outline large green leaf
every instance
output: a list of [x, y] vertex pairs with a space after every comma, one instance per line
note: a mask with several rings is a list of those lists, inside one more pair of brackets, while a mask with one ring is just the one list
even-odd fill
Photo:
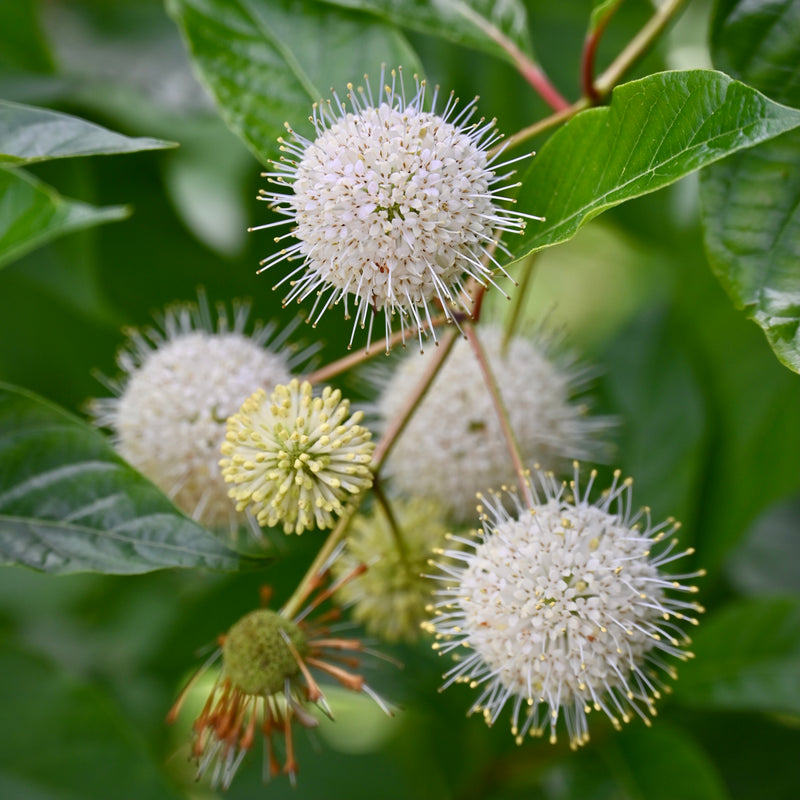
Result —
[[46, 109], [0, 100], [0, 163], [26, 164], [53, 159], [103, 154], [125, 153], [173, 147], [173, 143], [145, 137], [127, 137], [80, 118]]
[[181, 797], [163, 775], [144, 740], [107, 696], [97, 689], [66, 677], [47, 661], [20, 650], [6, 648], [0, 655], [0, 670], [4, 678], [0, 684], [0, 699], [7, 724], [0, 726], [0, 795], [17, 800], [90, 800], [141, 800], [145, 798], [169, 800]]
[[[734, 303], [761, 326], [781, 362], [800, 373], [800, 172], [800, 132], [796, 131], [718, 164], [702, 176], [701, 191], [706, 246], [712, 268]], [[800, 4], [795, 0], [773, 0], [757, 3], [740, 0], [719, 1], [712, 27], [712, 52], [716, 63], [780, 102], [800, 107]]]
[[264, 163], [279, 153], [278, 137], [285, 133], [286, 121], [299, 130], [306, 129], [312, 103], [328, 97], [331, 85], [342, 91], [347, 83], [359, 81], [367, 70], [377, 82], [381, 64], [406, 66], [412, 74], [418, 67], [417, 58], [403, 37], [391, 27], [363, 15], [323, 6], [308, 0], [167, 0], [168, 10], [180, 26], [200, 76], [215, 98], [225, 121]]
[[204, 567], [217, 570], [237, 570], [241, 560], [210, 533], [181, 514], [159, 490], [115, 454], [101, 433], [45, 400], [19, 388], [0, 383], [0, 563], [23, 565], [53, 574], [92, 571], [115, 574], [135, 574], [168, 567]]
[[22, 171], [0, 169], [0, 267], [18, 258], [27, 252], [61, 235], [95, 225], [126, 218], [130, 213], [128, 208], [121, 206], [100, 208], [78, 201], [66, 199], [50, 187]]
[[509, 60], [509, 53], [495, 41], [498, 34], [508, 40], [525, 53], [532, 54], [532, 48], [525, 6], [518, 0], [509, 0], [499, 3], [494, 0], [441, 0], [434, 2], [427, 0], [320, 0], [329, 4], [369, 12], [396, 25], [447, 39], [467, 47], [479, 49]]
[[697, 631], [693, 647], [696, 658], [681, 667], [679, 680], [674, 687], [675, 697], [683, 704], [706, 708], [800, 714], [800, 598], [791, 597], [751, 599], [729, 606], [712, 618], [703, 621]]
[[730, 154], [800, 126], [800, 111], [776, 104], [758, 92], [716, 71], [695, 70], [655, 74], [616, 88], [609, 107], [584, 110], [552, 136], [530, 164], [517, 200], [521, 211], [546, 217], [544, 222], [530, 222], [521, 241], [509, 240], [515, 258], [571, 238], [583, 224], [612, 206], [663, 187], [696, 170]]

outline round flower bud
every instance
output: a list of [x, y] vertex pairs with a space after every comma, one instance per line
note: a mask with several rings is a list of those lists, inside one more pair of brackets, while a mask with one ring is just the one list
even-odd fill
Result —
[[491, 253], [502, 231], [522, 232], [523, 218], [503, 208], [509, 172], [500, 175], [505, 165], [496, 163], [488, 148], [498, 140], [493, 121], [473, 120], [474, 101], [457, 112], [457, 100], [451, 95], [442, 112], [437, 114], [438, 88], [431, 95], [424, 81], [416, 81], [416, 90], [407, 96], [401, 78], [393, 70], [390, 86], [384, 86], [383, 71], [376, 96], [366, 78], [366, 90], [348, 85], [349, 112], [334, 93], [334, 102], [313, 106], [314, 139], [308, 139], [289, 128], [291, 141], [280, 140], [285, 155], [266, 176], [280, 189], [262, 191], [260, 197], [290, 224], [297, 242], [262, 260], [262, 270], [299, 258], [303, 262], [277, 284], [290, 283], [285, 302], [315, 297], [311, 320], [317, 322], [328, 308], [343, 300], [346, 319], [353, 302], [354, 329], [368, 325], [371, 336], [373, 313], [384, 311], [387, 350], [393, 316], [398, 313], [402, 324], [420, 326], [430, 315], [430, 307], [440, 300], [447, 315], [451, 304], [463, 305], [465, 276], [487, 284], [498, 265]]
[[692, 655], [682, 648], [688, 642], [680, 623], [697, 624], [692, 614], [703, 609], [678, 597], [697, 590], [681, 581], [703, 574], [662, 574], [662, 566], [694, 551], [674, 552], [676, 542], [661, 543], [679, 527], [672, 520], [653, 526], [647, 509], [631, 512], [631, 481], [621, 481], [617, 472], [612, 485], [596, 503], [588, 501], [595, 474], [581, 493], [576, 465], [574, 482], [560, 485], [550, 473], [535, 472], [532, 487], [533, 504], [527, 507], [515, 493], [511, 498], [512, 511], [498, 494], [487, 498], [483, 507], [483, 535], [463, 553], [449, 552], [450, 557], [462, 560], [460, 569], [447, 568], [437, 617], [432, 622], [442, 653], [464, 648], [468, 651], [447, 674], [445, 687], [459, 680], [484, 689], [468, 713], [481, 710], [488, 724], [494, 723], [507, 703], [511, 704], [512, 731], [519, 742], [526, 733], [539, 736], [548, 728], [553, 742], [561, 714], [573, 748], [588, 741], [587, 713], [601, 709], [617, 727], [637, 714], [648, 724], [663, 685], [658, 672], [675, 673], [663, 656], [684, 660]]
[[228, 418], [226, 438], [221, 447], [224, 458], [219, 462], [224, 479], [231, 485], [229, 496], [237, 501], [236, 510], [251, 509], [260, 525], [271, 526], [282, 524], [285, 532], [299, 534], [313, 526], [322, 529], [332, 527], [347, 498], [368, 489], [372, 484], [372, 473], [369, 465], [374, 447], [369, 430], [358, 424], [363, 418], [363, 412], [350, 413], [349, 401], [342, 400], [341, 391], [326, 387], [321, 397], [313, 398], [311, 383], [295, 381], [277, 386], [269, 398], [264, 390], [259, 390], [245, 400], [239, 412]]
[[[465, 521], [473, 518], [476, 492], [514, 481], [514, 473], [496, 409], [469, 342], [459, 339], [393, 448], [387, 467], [396, 488], [408, 495], [428, 497], [442, 505], [456, 520]], [[593, 456], [602, 449], [598, 434], [610, 427], [607, 419], [587, 417], [587, 407], [573, 398], [584, 387], [585, 371], [556, 363], [548, 354], [545, 342], [513, 337], [504, 349], [501, 329], [482, 326], [477, 330], [493, 371], [524, 460], [557, 471], [573, 459]], [[383, 387], [378, 404], [380, 416], [385, 425], [404, 407], [406, 400], [425, 371], [432, 353], [406, 356]]]
[[97, 424], [112, 429], [118, 453], [172, 498], [179, 508], [206, 526], [236, 528], [244, 521], [236, 512], [218, 467], [219, 449], [225, 435], [225, 421], [258, 386], [270, 389], [289, 380], [291, 365], [297, 361], [286, 347], [284, 334], [273, 341], [274, 351], [265, 348], [276, 328], [257, 325], [251, 335], [245, 334], [249, 307], [235, 304], [232, 323], [222, 306], [215, 326], [204, 297], [199, 305], [183, 304], [167, 308], [159, 329], [129, 330], [128, 340], [116, 357], [124, 376], [107, 384], [119, 396], [94, 400], [89, 406]]
[[226, 635], [223, 646], [223, 664], [226, 676], [245, 693], [254, 695], [273, 694], [283, 690], [286, 679], [295, 677], [300, 671], [298, 659], [287, 644], [288, 639], [297, 654], [304, 657], [308, 648], [305, 634], [295, 623], [268, 609], [259, 609], [248, 614], [237, 622]]
[[346, 548], [333, 565], [334, 575], [345, 575], [361, 563], [369, 567], [363, 575], [343, 586], [337, 594], [341, 602], [353, 606], [351, 612], [354, 619], [365, 625], [368, 632], [390, 642], [401, 641], [412, 642], [418, 638], [421, 624], [427, 617], [426, 608], [431, 602], [435, 583], [423, 574], [430, 571], [429, 562], [435, 551], [444, 544], [447, 531], [438, 506], [429, 500], [394, 500], [391, 506], [394, 519], [390, 523], [384, 510], [378, 507], [369, 515], [357, 515], [350, 521]]

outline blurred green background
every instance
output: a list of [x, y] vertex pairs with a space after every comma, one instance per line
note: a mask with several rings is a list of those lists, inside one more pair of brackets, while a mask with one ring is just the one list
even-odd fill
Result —
[[[503, 720], [490, 731], [479, 718], [465, 719], [472, 693], [464, 687], [436, 692], [445, 664], [427, 646], [386, 648], [406, 665], [400, 672], [381, 664], [369, 680], [403, 709], [390, 720], [349, 696], [340, 698], [337, 724], [298, 737], [300, 773], [296, 791], [281, 778], [263, 789], [259, 753], [250, 758], [228, 794], [233, 798], [531, 798], [597, 800], [679, 798], [797, 798], [800, 794], [796, 756], [800, 746], [800, 379], [777, 362], [760, 330], [735, 310], [705, 263], [695, 180], [689, 178], [665, 191], [628, 203], [587, 226], [572, 242], [540, 254], [525, 318], [563, 325], [574, 348], [603, 371], [595, 390], [597, 411], [619, 416], [614, 463], [635, 478], [635, 501], [652, 506], [655, 519], [673, 514], [684, 522], [683, 543], [695, 546], [694, 566], [708, 569], [699, 600], [709, 609], [696, 633], [696, 660], [686, 665], [650, 730], [636, 720], [620, 735], [595, 718], [591, 743], [579, 752], [535, 740], [516, 748]], [[223, 123], [193, 74], [177, 29], [157, 0], [16, 0], [0, 4], [0, 97], [73, 113], [129, 135], [154, 136], [180, 143], [176, 150], [53, 162], [30, 169], [65, 195], [99, 205], [130, 204], [131, 218], [61, 238], [0, 271], [0, 379], [26, 387], [80, 414], [87, 399], [107, 393], [92, 371], [112, 374], [122, 325], [147, 325], [153, 312], [174, 300], [192, 300], [202, 285], [212, 300], [251, 298], [256, 318], [289, 318], [268, 276], [254, 273], [270, 244], [267, 236], [244, 232], [259, 221], [259, 163]], [[285, 599], [319, 543], [308, 533], [276, 567], [238, 577], [166, 571], [137, 577], [49, 576], [11, 567], [0, 570], [0, 796], [22, 800], [207, 797], [187, 760], [188, 715], [172, 729], [163, 718], [181, 684], [199, 663], [198, 652], [257, 602], [259, 587], [268, 582]], [[430, 78], [466, 97], [480, 94], [480, 111], [510, 133], [546, 112], [507, 64], [416, 32], [408, 35]], [[577, 98], [579, 56], [591, 1], [526, 3], [538, 55], [564, 94]], [[655, 52], [636, 67], [639, 76], [665, 67], [708, 66], [705, 34], [711, 6], [696, 1]], [[598, 59], [606, 64], [652, 12], [649, 3], [628, 0], [610, 25]], [[329, 313], [313, 335], [324, 341], [324, 360], [344, 353], [350, 325]], [[490, 293], [489, 315], [502, 317], [507, 301]]]

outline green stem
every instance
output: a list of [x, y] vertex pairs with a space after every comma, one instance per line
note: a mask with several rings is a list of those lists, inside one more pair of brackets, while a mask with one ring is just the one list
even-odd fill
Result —
[[654, 14], [611, 64], [597, 79], [594, 83], [595, 90], [600, 97], [606, 97], [618, 83], [624, 75], [648, 50], [688, 0], [665, 0], [657, 9]]
[[568, 107], [569, 103], [556, 89], [546, 74], [539, 65], [521, 51], [518, 46], [493, 25], [484, 17], [474, 11], [464, 3], [455, 1], [453, 5], [456, 9], [460, 13], [500, 46], [510, 57], [516, 68], [522, 76], [554, 111], [559, 111]]
[[380, 506], [385, 516], [399, 555], [407, 574], [411, 577], [410, 570], [410, 565], [408, 557], [408, 549], [403, 539], [402, 533], [391, 505], [383, 490], [381, 481], [376, 478], [372, 488], [377, 502]]
[[590, 106], [588, 98], [581, 98], [566, 109], [557, 112], [524, 128], [505, 139], [489, 151], [490, 157], [497, 155], [501, 150], [509, 150], [530, 139], [568, 120], [582, 110]]
[[[375, 449], [372, 464], [374, 475], [378, 475], [393, 445], [424, 396], [454, 344], [457, 331], [451, 328], [443, 336], [425, 372], [401, 410], [393, 419]], [[306, 599], [316, 586], [323, 566], [345, 535], [349, 521], [361, 505], [366, 493], [362, 493], [352, 501], [325, 542], [293, 593], [280, 612], [286, 617], [290, 619], [297, 615]]]
[[435, 377], [443, 365], [455, 341], [457, 330], [451, 327], [444, 335], [429, 362], [422, 376], [405, 402], [401, 410], [392, 420], [378, 444], [373, 454], [373, 472], [378, 474], [396, 441], [427, 392]]
[[528, 290], [532, 284], [532, 278], [535, 268], [536, 258], [538, 254], [534, 253], [525, 260], [518, 286], [513, 299], [513, 304], [506, 323], [503, 336], [501, 351], [503, 357], [505, 357], [510, 340], [516, 332], [524, 303], [527, 297]]
[[[594, 93], [598, 99], [603, 99], [610, 93], [624, 75], [647, 51], [688, 0], [665, 0], [650, 19], [604, 72], [594, 82]], [[592, 105], [592, 101], [588, 97], [583, 97], [571, 105], [525, 128], [510, 136], [489, 152], [494, 155], [502, 148], [508, 150], [544, 132], [561, 124]]]
[[[306, 380], [313, 384], [326, 382], [337, 375], [383, 353], [380, 349], [372, 347], [364, 347], [316, 370], [306, 376]], [[425, 331], [448, 324], [450, 320], [447, 316], [441, 315], [432, 319], [431, 324], [425, 322], [420, 327], [414, 326], [407, 328], [402, 332], [396, 332], [389, 338], [389, 347], [392, 347], [414, 336], [420, 330]]]
[[495, 377], [488, 360], [484, 349], [472, 325], [465, 325], [465, 334], [472, 348], [496, 411], [517, 478], [522, 495], [529, 506], [533, 506], [533, 499], [526, 469], [522, 459], [520, 448], [513, 430], [508, 413]]
[[344, 536], [351, 518], [359, 508], [364, 496], [364, 492], [348, 506], [317, 554], [315, 558], [291, 596], [281, 609], [281, 614], [288, 619], [292, 619], [300, 612], [302, 605], [317, 585], [323, 566]]

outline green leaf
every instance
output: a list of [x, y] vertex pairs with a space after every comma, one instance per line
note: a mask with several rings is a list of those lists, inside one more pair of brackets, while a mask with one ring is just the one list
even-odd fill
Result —
[[78, 201], [66, 199], [50, 187], [22, 171], [0, 169], [0, 268], [33, 249], [61, 235], [103, 223], [124, 219], [131, 213], [126, 206], [97, 207]]
[[800, 4], [794, 0], [717, 0], [711, 26], [710, 38], [713, 61], [716, 67], [739, 79], [747, 82], [777, 101], [795, 106], [800, 105], [800, 61], [797, 56], [800, 43]]
[[204, 529], [181, 514], [159, 490], [116, 455], [101, 433], [39, 396], [6, 384], [0, 384], [0, 563], [24, 565], [45, 572], [61, 574], [88, 571], [115, 574], [135, 574], [168, 567], [204, 567], [216, 570], [237, 570], [241, 559]]
[[97, 689], [63, 676], [50, 663], [21, 650], [5, 648], [0, 655], [0, 700], [7, 723], [0, 727], [0, 790], [2, 796], [22, 800], [106, 800], [177, 799], [180, 795], [169, 785], [143, 739], [107, 697]]
[[754, 595], [770, 595], [783, 594], [795, 591], [800, 584], [800, 536], [796, 535], [800, 527], [800, 495], [783, 502], [774, 504], [755, 521], [746, 538], [726, 562], [726, 572], [733, 585], [743, 593]]
[[[737, 308], [743, 309], [764, 331], [778, 358], [789, 368], [800, 373], [800, 214], [800, 132], [794, 131], [753, 150], [724, 161], [702, 176], [701, 193], [706, 247], [713, 270]], [[800, 4], [793, 0], [764, 3], [745, 3], [740, 0], [725, 0], [719, 3], [712, 27], [712, 49], [714, 61], [777, 100], [800, 107]]]
[[800, 373], [800, 216], [797, 212], [800, 205], [800, 131], [793, 131], [749, 152], [740, 154], [716, 166], [701, 178], [702, 215], [707, 253], [713, 271], [737, 308], [741, 309], [763, 329], [776, 355], [790, 369]]
[[174, 143], [143, 137], [127, 137], [80, 118], [46, 109], [0, 100], [0, 163], [9, 162], [16, 165], [69, 157], [133, 152], [174, 147]]
[[712, 761], [684, 730], [658, 721], [650, 730], [643, 730], [637, 726], [626, 730], [621, 736], [610, 739], [603, 749], [604, 754], [625, 787], [629, 797], [650, 800], [723, 800], [729, 796], [723, 782]]
[[513, 794], [513, 797], [533, 796], [556, 800], [696, 800], [725, 800], [729, 795], [711, 758], [685, 729], [659, 720], [648, 730], [636, 721], [621, 732], [605, 736], [595, 733], [588, 747], [562, 757], [547, 768], [542, 782], [544, 793]]
[[675, 698], [684, 704], [704, 708], [800, 714], [800, 599], [792, 597], [751, 599], [727, 607], [710, 619], [702, 621], [696, 633], [693, 648], [696, 657], [680, 668], [680, 677], [674, 688]]
[[583, 111], [556, 132], [545, 144], [524, 177], [517, 204], [522, 211], [546, 217], [544, 222], [530, 221], [521, 242], [508, 241], [516, 259], [535, 251], [570, 239], [583, 224], [609, 208], [636, 197], [664, 187], [686, 175], [732, 153], [800, 126], [800, 112], [777, 104], [747, 86], [715, 71], [696, 70], [660, 73], [615, 88], [610, 106]]
[[377, 82], [381, 63], [406, 66], [412, 74], [418, 67], [416, 56], [401, 34], [385, 24], [373, 21], [364, 15], [324, 7], [309, 0], [167, 0], [168, 10], [181, 28], [200, 76], [213, 95], [228, 126], [241, 137], [263, 163], [279, 154], [278, 137], [285, 133], [284, 122], [299, 130], [310, 129], [308, 120], [313, 102], [329, 97], [331, 85], [342, 91], [347, 83], [360, 80], [366, 69]]
[[529, 56], [533, 53], [525, 6], [518, 0], [509, 0], [500, 4], [494, 0], [441, 0], [434, 2], [427, 0], [320, 0], [327, 4], [369, 12], [395, 25], [447, 39], [463, 46], [482, 50], [514, 63], [508, 52], [497, 41], [498, 36], [505, 38]]

